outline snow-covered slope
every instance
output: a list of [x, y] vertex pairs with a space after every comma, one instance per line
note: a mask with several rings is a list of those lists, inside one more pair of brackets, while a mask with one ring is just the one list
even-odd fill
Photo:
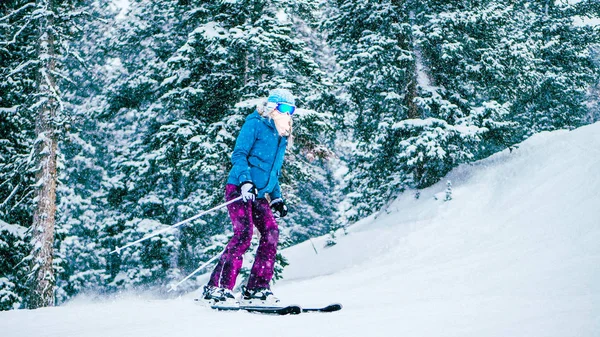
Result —
[[[63, 307], [0, 313], [1, 336], [262, 336], [558, 336], [600, 336], [600, 123], [569, 131], [537, 134], [511, 153], [506, 151], [474, 164], [459, 167], [440, 183], [421, 192], [418, 200], [409, 192], [391, 204], [386, 211], [351, 226], [348, 235], [339, 237], [337, 245], [324, 249], [325, 238], [318, 238], [284, 251], [292, 264], [285, 271], [286, 279], [274, 286], [275, 293], [290, 303], [317, 305], [338, 301], [344, 304], [344, 310], [333, 314], [308, 314], [286, 317], [261, 316], [247, 313], [219, 313], [193, 304], [191, 300], [196, 294], [174, 300], [150, 300], [142, 298], [124, 298], [98, 303], [75, 301]], [[444, 201], [447, 180], [452, 181], [452, 200]]]

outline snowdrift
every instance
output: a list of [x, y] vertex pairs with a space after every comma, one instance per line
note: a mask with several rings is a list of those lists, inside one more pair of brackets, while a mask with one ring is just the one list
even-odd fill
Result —
[[[195, 305], [191, 299], [197, 294], [174, 300], [152, 300], [136, 297], [93, 303], [77, 300], [62, 307], [0, 313], [1, 336], [262, 336], [541, 336], [600, 336], [600, 122], [570, 132], [560, 131], [535, 135], [511, 152], [505, 151], [471, 165], [464, 165], [454, 170], [440, 183], [420, 192], [417, 199], [414, 191], [402, 195], [383, 211], [350, 227], [346, 236], [339, 232], [336, 246], [324, 248], [326, 238], [317, 238], [286, 250], [285, 254], [291, 263], [284, 273], [285, 279], [273, 287], [275, 293], [286, 302], [309, 306], [341, 302], [345, 308], [338, 313], [275, 317], [236, 312], [222, 313]], [[447, 180], [451, 182], [451, 200], [446, 201]]]

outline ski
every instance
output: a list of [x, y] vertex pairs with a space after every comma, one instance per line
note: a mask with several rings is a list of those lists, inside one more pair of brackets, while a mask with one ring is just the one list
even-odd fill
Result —
[[211, 308], [220, 311], [245, 311], [253, 313], [263, 314], [280, 315], [296, 315], [302, 313], [302, 308], [298, 306], [294, 305], [289, 305], [291, 306], [273, 307], [247, 306], [233, 307], [229, 307], [211, 306]]
[[304, 313], [317, 312], [321, 312], [326, 313], [338, 311], [342, 309], [342, 305], [340, 304], [331, 304], [329, 305], [324, 307], [318, 308], [302, 308], [302, 312]]
[[[304, 308], [296, 305], [268, 307], [260, 306], [225, 306], [213, 305], [209, 306], [211, 309], [219, 311], [243, 311], [260, 314], [281, 315], [296, 315], [302, 313], [329, 313], [338, 311], [342, 309], [342, 305], [337, 303], [331, 304], [324, 307], [310, 307]], [[199, 298], [194, 300], [198, 302], [203, 302]]]

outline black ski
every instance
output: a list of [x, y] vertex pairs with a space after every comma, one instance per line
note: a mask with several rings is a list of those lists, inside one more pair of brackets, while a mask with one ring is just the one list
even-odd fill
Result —
[[319, 308], [302, 308], [302, 312], [304, 313], [313, 312], [321, 312], [325, 313], [338, 311], [342, 309], [342, 305], [340, 304], [332, 304], [325, 307]]
[[280, 315], [296, 315], [302, 313], [302, 308], [298, 306], [294, 305], [279, 307], [268, 307], [252, 306], [230, 307], [211, 306], [211, 308], [220, 311], [239, 311], [241, 310], [253, 313], [263, 314]]
[[[334, 312], [338, 311], [342, 309], [342, 304], [331, 304], [324, 307], [313, 307], [303, 308], [297, 305], [282, 306], [274, 307], [252, 306], [228, 307], [223, 306], [215, 305], [210, 306], [210, 308], [220, 311], [245, 311], [253, 313], [261, 314], [282, 315], [296, 315], [302, 313], [325, 313]], [[203, 302], [199, 298], [194, 300], [198, 302]]]

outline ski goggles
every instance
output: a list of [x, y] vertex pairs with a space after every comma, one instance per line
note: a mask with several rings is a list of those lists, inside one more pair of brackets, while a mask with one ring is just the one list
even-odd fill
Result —
[[269, 102], [267, 106], [266, 106], [268, 111], [272, 111], [274, 109], [281, 113], [286, 113], [290, 115], [293, 115], [296, 109], [294, 105], [286, 103], [277, 103]]

